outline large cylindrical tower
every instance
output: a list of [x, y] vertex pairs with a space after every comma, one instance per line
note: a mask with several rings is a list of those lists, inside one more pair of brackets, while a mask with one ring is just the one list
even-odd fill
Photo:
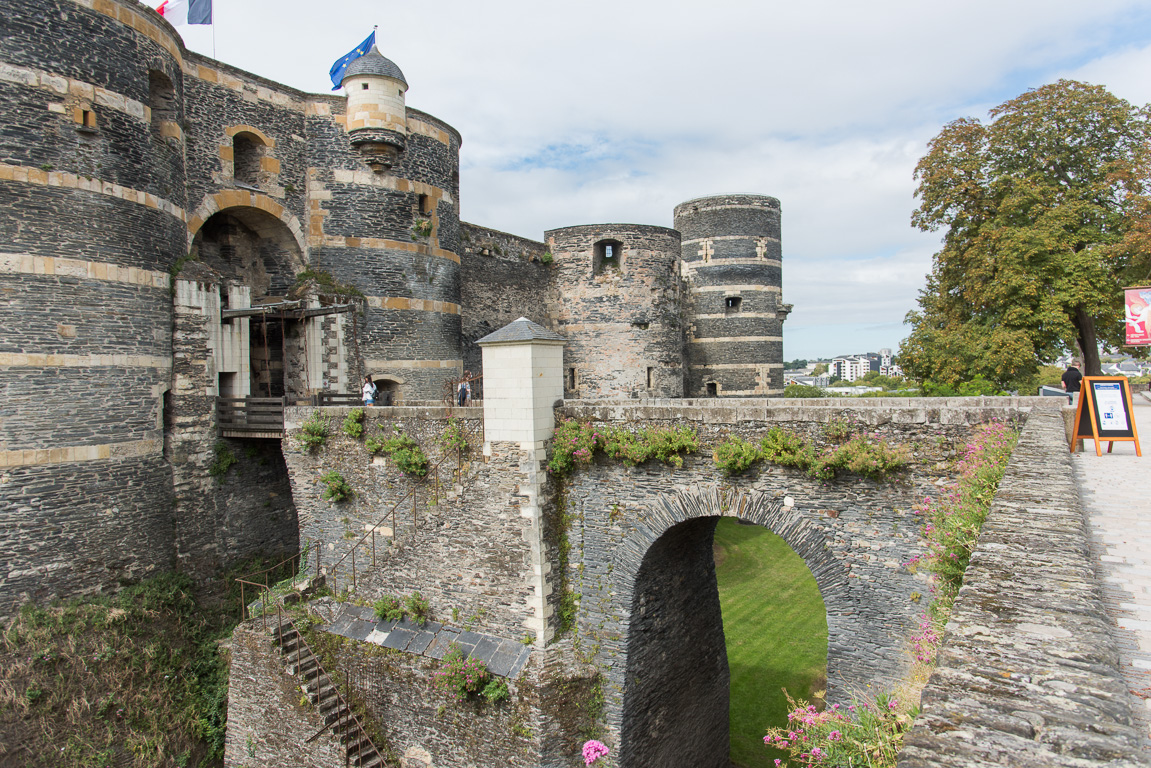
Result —
[[164, 403], [172, 366], [172, 305], [169, 269], [187, 249], [183, 119], [183, 47], [172, 28], [147, 7], [125, 0], [89, 4], [12, 0], [0, 16], [0, 107], [5, 129], [0, 134], [0, 309], [0, 531], [0, 615], [25, 598], [101, 589], [171, 565], [173, 529], [171, 471], [163, 452]]
[[444, 122], [406, 105], [407, 83], [399, 67], [375, 49], [349, 65], [342, 82], [347, 95], [344, 104], [331, 103], [338, 122], [319, 117], [311, 121], [312, 141], [324, 150], [325, 166], [309, 169], [308, 191], [312, 214], [309, 252], [311, 264], [362, 291], [367, 309], [357, 341], [362, 359], [360, 374], [371, 374], [396, 401], [438, 399], [452, 389], [451, 382], [462, 375], [458, 185], [460, 135]]
[[673, 223], [682, 236], [682, 273], [690, 298], [691, 315], [686, 356], [688, 365], [684, 395], [691, 397], [719, 396], [724, 397], [770, 396], [783, 392], [782, 324], [791, 307], [781, 301], [780, 203], [776, 198], [754, 195], [724, 195], [690, 200], [675, 207]]
[[555, 260], [555, 285], [560, 295], [556, 330], [566, 337], [564, 392], [568, 398], [637, 397], [683, 397], [683, 330], [678, 262], [680, 247], [679, 232], [661, 227], [621, 224], [606, 224], [568, 227], [545, 232], [545, 240]]

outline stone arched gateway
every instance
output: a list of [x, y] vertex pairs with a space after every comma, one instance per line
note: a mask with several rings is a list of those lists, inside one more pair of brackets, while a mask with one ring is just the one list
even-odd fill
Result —
[[836, 599], [843, 596], [848, 581], [847, 568], [828, 558], [824, 532], [784, 503], [784, 499], [765, 492], [729, 489], [715, 485], [685, 489], [657, 498], [617, 552], [614, 570], [621, 603], [632, 605], [628, 625], [626, 672], [621, 723], [621, 766], [655, 766], [683, 764], [724, 768], [728, 765], [729, 674], [713, 555], [713, 535], [719, 516], [731, 516], [764, 526], [783, 538], [811, 569], [831, 615], [846, 612]]
[[564, 513], [572, 520], [569, 586], [578, 596], [576, 653], [594, 662], [603, 675], [605, 736], [617, 751], [620, 768], [680, 764], [727, 766], [728, 756], [728, 672], [712, 550], [715, 524], [724, 515], [759, 524], [780, 536], [807, 565], [820, 589], [828, 625], [828, 698], [845, 703], [872, 685], [878, 690], [897, 680], [911, 663], [907, 641], [926, 605], [927, 577], [904, 564], [921, 552], [914, 502], [933, 490], [931, 477], [914, 472], [895, 483], [848, 477], [828, 482], [816, 480], [797, 470], [768, 465], [736, 477], [722, 479], [709, 455], [685, 456], [683, 468], [673, 469], [653, 462], [632, 468], [602, 462], [570, 478], [564, 492]]

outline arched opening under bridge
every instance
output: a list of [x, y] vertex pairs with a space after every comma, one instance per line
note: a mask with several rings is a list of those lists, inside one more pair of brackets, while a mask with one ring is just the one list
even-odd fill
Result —
[[[619, 765], [623, 768], [645, 768], [670, 765], [730, 767], [732, 757], [730, 721], [733, 679], [740, 697], [746, 687], [795, 685], [795, 676], [779, 675], [775, 669], [747, 668], [744, 655], [734, 670], [730, 663], [724, 622], [757, 621], [764, 617], [753, 599], [743, 598], [741, 609], [751, 615], [725, 617], [716, 565], [716, 534], [721, 508], [716, 505], [709, 515], [692, 516], [668, 526], [650, 543], [634, 576], [627, 641], [626, 680], [623, 693]], [[787, 662], [788, 642], [796, 632], [810, 632], [815, 625], [822, 661], [826, 665], [826, 609], [817, 589], [806, 597], [808, 612], [798, 626], [784, 626], [786, 615], [775, 616], [776, 625], [768, 630], [777, 636], [768, 665]], [[790, 560], [786, 566], [794, 578], [797, 563], [809, 582], [815, 581], [800, 552], [809, 541], [803, 525], [793, 525], [773, 552]], [[766, 518], [781, 516], [779, 505], [751, 503], [745, 520], [768, 527]], [[770, 725], [782, 725], [765, 712], [757, 737]], [[809, 694], [811, 689], [790, 691], [797, 698]], [[771, 754], [763, 747], [760, 754], [769, 765]], [[732, 538], [721, 531], [721, 542]]]

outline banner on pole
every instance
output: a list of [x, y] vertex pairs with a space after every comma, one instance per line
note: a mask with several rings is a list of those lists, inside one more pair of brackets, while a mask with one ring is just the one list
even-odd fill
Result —
[[1125, 288], [1126, 345], [1135, 346], [1142, 346], [1151, 345], [1151, 287], [1143, 287]]

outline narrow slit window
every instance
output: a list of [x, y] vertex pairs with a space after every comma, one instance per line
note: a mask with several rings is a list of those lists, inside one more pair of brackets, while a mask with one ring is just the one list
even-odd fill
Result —
[[728, 313], [740, 312], [742, 302], [742, 298], [738, 296], [729, 296], [725, 298], [725, 311]]
[[648, 389], [652, 389], [654, 385], [654, 367], [647, 367], [646, 372], [646, 385]]
[[706, 387], [707, 397], [718, 397], [718, 387], [717, 383], [713, 382], [707, 382]]
[[572, 367], [567, 370], [567, 389], [571, 390], [575, 390], [577, 385], [577, 377], [576, 368]]
[[593, 250], [593, 275], [599, 275], [609, 271], [620, 272], [623, 255], [623, 244], [615, 240], [603, 240], [596, 243]]

